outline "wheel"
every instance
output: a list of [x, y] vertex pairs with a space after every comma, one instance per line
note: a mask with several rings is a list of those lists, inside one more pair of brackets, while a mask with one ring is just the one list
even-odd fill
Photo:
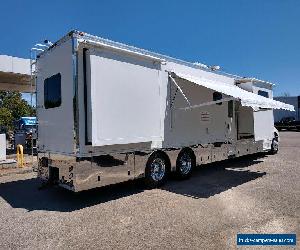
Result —
[[271, 154], [274, 154], [278, 153], [279, 143], [278, 142], [278, 138], [274, 137], [276, 138], [273, 138], [271, 146], [271, 151], [270, 149]]
[[192, 150], [184, 150], [180, 152], [177, 158], [176, 165], [176, 176], [180, 179], [186, 179], [190, 177], [192, 173], [192, 171], [196, 164], [195, 158]]
[[155, 188], [160, 186], [166, 181], [167, 173], [167, 161], [163, 154], [162, 154], [158, 152], [154, 153], [150, 156], [146, 165], [145, 176], [145, 183], [147, 187], [151, 188]]

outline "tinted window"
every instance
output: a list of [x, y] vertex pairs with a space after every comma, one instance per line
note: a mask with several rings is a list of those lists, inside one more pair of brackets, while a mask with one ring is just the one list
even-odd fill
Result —
[[233, 104], [233, 100], [229, 100], [231, 101], [228, 101], [228, 117], [231, 118], [233, 117], [233, 108], [234, 108]]
[[[222, 99], [222, 93], [216, 92], [214, 92], [213, 95], [213, 101], [217, 101]], [[222, 102], [218, 102], [220, 103], [217, 103], [217, 105], [222, 105]]]
[[268, 92], [260, 90], [258, 90], [258, 95], [268, 98], [269, 98], [269, 96]]
[[59, 73], [57, 74], [52, 76], [44, 80], [44, 105], [46, 109], [58, 107], [61, 105], [61, 74]]

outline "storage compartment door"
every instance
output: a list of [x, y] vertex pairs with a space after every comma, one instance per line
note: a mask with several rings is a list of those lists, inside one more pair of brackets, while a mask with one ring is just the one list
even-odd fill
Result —
[[87, 118], [89, 124], [87, 127], [91, 130], [90, 137], [93, 146], [100, 146], [118, 144], [123, 144], [145, 142], [158, 141], [162, 140], [160, 120], [160, 110], [159, 83], [160, 65], [151, 60], [126, 54], [122, 52], [116, 52], [105, 49], [101, 50], [89, 49], [87, 56], [90, 70], [87, 79], [90, 85], [88, 89], [90, 93], [90, 109]]

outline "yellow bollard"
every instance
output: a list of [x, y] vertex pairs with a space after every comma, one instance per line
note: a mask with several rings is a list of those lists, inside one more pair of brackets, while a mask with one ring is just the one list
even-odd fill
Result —
[[19, 144], [17, 146], [17, 161], [18, 167], [24, 167], [24, 159], [23, 150], [23, 146]]

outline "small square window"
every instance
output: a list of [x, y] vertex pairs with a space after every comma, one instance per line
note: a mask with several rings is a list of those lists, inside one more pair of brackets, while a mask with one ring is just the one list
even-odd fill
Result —
[[266, 91], [258, 90], [258, 95], [268, 98], [269, 98], [269, 93]]
[[[222, 93], [218, 92], [214, 92], [213, 95], [213, 101], [218, 101], [222, 99]], [[222, 102], [217, 102], [219, 103], [215, 103], [218, 105], [222, 105]]]
[[57, 74], [52, 76], [44, 80], [44, 105], [46, 109], [48, 109], [58, 107], [61, 105], [61, 74], [59, 73]]

